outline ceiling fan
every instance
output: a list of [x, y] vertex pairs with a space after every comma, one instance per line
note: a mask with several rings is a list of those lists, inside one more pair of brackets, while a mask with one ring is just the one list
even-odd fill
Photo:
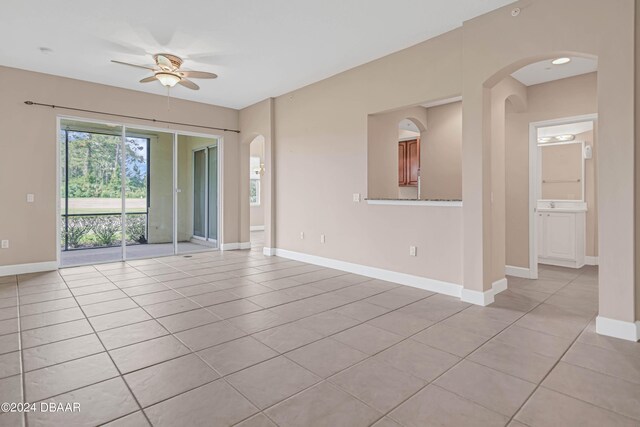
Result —
[[111, 62], [149, 70], [153, 71], [154, 75], [142, 79], [139, 83], [147, 83], [157, 80], [164, 86], [170, 88], [178, 84], [193, 90], [198, 90], [200, 87], [188, 78], [203, 79], [214, 79], [218, 77], [216, 74], [208, 72], [180, 70], [183, 61], [180, 57], [170, 54], [162, 53], [153, 55], [155, 66], [150, 66], [133, 64], [115, 60], [111, 60]]

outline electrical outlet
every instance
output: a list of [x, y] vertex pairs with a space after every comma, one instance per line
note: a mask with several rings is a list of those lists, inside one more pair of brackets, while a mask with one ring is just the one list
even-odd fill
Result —
[[360, 194], [358, 193], [354, 193], [353, 196], [353, 202], [358, 202], [356, 203], [360, 202], [361, 198]]
[[26, 197], [26, 201], [29, 203], [33, 203], [35, 200], [35, 195], [33, 194], [27, 194]]
[[417, 254], [417, 247], [415, 246], [410, 246], [409, 251], [409, 255], [415, 257]]
[[321, 234], [320, 237], [320, 242], [324, 244], [325, 242], [325, 234]]
[[4, 249], [8, 249], [9, 247], [9, 240], [2, 240], [1, 243], [1, 248]]
[[300, 232], [300, 239], [303, 240], [304, 238], [304, 232]]

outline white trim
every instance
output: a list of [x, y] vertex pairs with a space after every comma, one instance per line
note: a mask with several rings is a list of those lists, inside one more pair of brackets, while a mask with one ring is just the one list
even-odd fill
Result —
[[493, 282], [492, 287], [492, 291], [494, 295], [494, 296], [508, 289], [508, 282], [506, 278], [502, 278], [497, 281]]
[[58, 261], [49, 261], [47, 262], [43, 262], [23, 264], [0, 266], [0, 276], [14, 275], [21, 274], [41, 272], [48, 271], [53, 271], [57, 270], [58, 266]]
[[585, 256], [585, 265], [596, 266], [600, 265], [599, 264], [599, 258], [596, 256]]
[[237, 250], [250, 249], [251, 247], [251, 242], [234, 242], [232, 243], [225, 243], [221, 244], [220, 249], [220, 250], [224, 251], [227, 250]]
[[458, 284], [383, 269], [313, 255], [275, 248], [264, 248], [277, 256], [326, 267], [383, 280], [401, 284], [451, 296], [461, 297], [462, 286]]
[[257, 226], [250, 226], [250, 231], [261, 231], [265, 230], [265, 226], [263, 225], [259, 225]]
[[484, 292], [467, 289], [462, 289], [461, 297], [461, 301], [477, 305], [483, 306], [487, 306], [494, 302], [494, 295], [492, 289]]
[[263, 249], [263, 254], [266, 256], [275, 256], [276, 254], [275, 248], [271, 248], [265, 247]]
[[531, 275], [531, 270], [528, 268], [507, 265], [506, 267], [505, 265], [505, 274], [510, 276], [529, 279], [532, 278]]
[[622, 321], [601, 316], [597, 316], [596, 321], [596, 332], [599, 334], [626, 340], [631, 341], [640, 341], [640, 321], [632, 322]]
[[367, 204], [372, 205], [380, 205], [421, 206], [444, 207], [462, 207], [464, 202], [460, 201], [439, 201], [423, 200], [401, 199], [366, 199]]
[[507, 279], [503, 278], [492, 283], [492, 288], [489, 290], [484, 292], [466, 289], [463, 289], [461, 295], [461, 301], [471, 303], [477, 305], [486, 306], [492, 304], [495, 300], [495, 295], [506, 290], [508, 286]]

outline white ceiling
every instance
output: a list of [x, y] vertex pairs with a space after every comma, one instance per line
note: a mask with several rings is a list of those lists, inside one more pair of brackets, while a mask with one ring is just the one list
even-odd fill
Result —
[[550, 60], [542, 61], [530, 64], [514, 72], [512, 76], [523, 84], [529, 86], [584, 74], [597, 71], [597, 60], [593, 59], [578, 57], [571, 57], [571, 62], [560, 65], [553, 65]]
[[[246, 106], [271, 96], [279, 95], [415, 44], [458, 27], [466, 20], [510, 3], [512, 0], [335, 0], [183, 0], [178, 2], [163, 0], [55, 0], [13, 1], [0, 13], [0, 34], [5, 42], [0, 45], [0, 65], [25, 69], [164, 95], [167, 91], [157, 82], [142, 84], [137, 82], [150, 74], [143, 70], [110, 63], [110, 59], [152, 65], [151, 53], [168, 52], [185, 58], [184, 68], [214, 72], [221, 76], [215, 80], [196, 80], [202, 90], [194, 91], [179, 86], [171, 90], [174, 97], [237, 108]], [[52, 48], [52, 53], [42, 54], [40, 47]]]
[[553, 126], [543, 127], [537, 129], [537, 137], [552, 137], [560, 135], [572, 134], [574, 135], [593, 130], [593, 121], [587, 121], [585, 122], [579, 122]]

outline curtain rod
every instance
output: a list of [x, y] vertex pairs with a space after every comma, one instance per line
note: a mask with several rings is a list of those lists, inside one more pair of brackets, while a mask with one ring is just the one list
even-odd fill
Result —
[[107, 112], [96, 111], [92, 110], [70, 107], [40, 103], [32, 101], [23, 102], [27, 105], [41, 106], [46, 107], [57, 108], [67, 110], [91, 113], [126, 118], [148, 121], [156, 123], [162, 123], [174, 125], [179, 125], [220, 131], [240, 133], [240, 130], [222, 128], [200, 125], [178, 122], [169, 121], [150, 118], [140, 117]]

